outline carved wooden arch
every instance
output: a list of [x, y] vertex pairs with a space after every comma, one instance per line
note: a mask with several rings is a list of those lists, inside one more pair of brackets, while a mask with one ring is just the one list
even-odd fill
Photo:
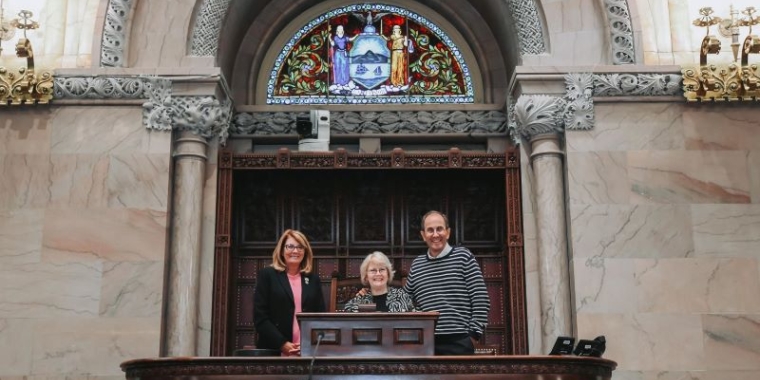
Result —
[[464, 152], [455, 147], [446, 152], [427, 153], [407, 152], [398, 148], [388, 153], [371, 154], [351, 153], [342, 148], [332, 152], [293, 152], [284, 148], [273, 154], [236, 154], [227, 150], [219, 151], [217, 208], [211, 336], [211, 356], [228, 356], [229, 316], [231, 249], [233, 172], [237, 170], [277, 170], [300, 169], [327, 170], [362, 170], [385, 169], [411, 170], [420, 169], [505, 169], [506, 245], [506, 261], [510, 274], [506, 282], [509, 292], [504, 307], [508, 317], [506, 322], [511, 333], [510, 345], [507, 353], [523, 355], [528, 353], [525, 281], [521, 203], [520, 168], [520, 154], [516, 147], [502, 154]]

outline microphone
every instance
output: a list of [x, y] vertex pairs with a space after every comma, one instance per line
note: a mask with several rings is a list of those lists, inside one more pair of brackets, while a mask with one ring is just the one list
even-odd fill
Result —
[[318, 333], [317, 340], [315, 347], [309, 367], [309, 374], [308, 379], [311, 380], [312, 378], [313, 370], [313, 366], [317, 353], [320, 344], [325, 335], [323, 331], [319, 331]]

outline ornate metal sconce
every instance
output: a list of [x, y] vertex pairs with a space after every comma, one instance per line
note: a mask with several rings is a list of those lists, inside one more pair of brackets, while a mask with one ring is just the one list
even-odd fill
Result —
[[[700, 50], [700, 67], [683, 67], [682, 72], [684, 80], [683, 84], [684, 94], [688, 101], [703, 101], [707, 100], [722, 101], [760, 101], [760, 72], [758, 63], [749, 64], [749, 54], [760, 54], [760, 38], [752, 34], [752, 26], [760, 23], [760, 17], [753, 16], [756, 11], [754, 7], [748, 7], [742, 13], [746, 16], [740, 20], [737, 13], [731, 5], [731, 17], [724, 19], [712, 16], [713, 10], [709, 7], [700, 9], [701, 17], [693, 21], [694, 25], [707, 28], [707, 34], [704, 38]], [[718, 25], [723, 35], [732, 37], [732, 49], [734, 57], [734, 62], [727, 64], [707, 64], [707, 54], [719, 54], [722, 43], [714, 36], [709, 33], [712, 25]], [[739, 27], [749, 27], [749, 33], [743, 44], [739, 45]], [[741, 52], [741, 61], [737, 63], [739, 56]]]
[[[26, 58], [26, 67], [21, 67], [15, 72], [4, 67], [0, 66], [0, 105], [40, 104], [46, 104], [52, 99], [53, 89], [53, 74], [48, 71], [35, 72], [34, 61], [34, 55], [31, 43], [26, 35], [26, 31], [38, 28], [39, 24], [31, 19], [33, 13], [23, 10], [18, 14], [19, 18], [6, 22], [0, 13], [0, 44], [4, 40], [10, 40], [17, 29], [23, 30], [24, 36], [16, 43], [16, 55], [20, 58]], [[3, 6], [0, 2], [0, 11]], [[2, 46], [0, 46], [0, 52], [2, 52]]]

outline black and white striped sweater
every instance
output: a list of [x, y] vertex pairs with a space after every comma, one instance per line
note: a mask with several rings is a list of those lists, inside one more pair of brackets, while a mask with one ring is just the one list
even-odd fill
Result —
[[488, 315], [490, 304], [489, 298], [481, 270], [473, 254], [466, 247], [454, 247], [449, 253], [432, 259], [426, 254], [417, 257], [413, 262], [404, 288], [412, 297], [419, 310], [424, 311], [439, 311], [440, 315], [435, 330], [435, 334], [451, 334], [472, 333], [479, 335], [483, 333], [488, 320]]

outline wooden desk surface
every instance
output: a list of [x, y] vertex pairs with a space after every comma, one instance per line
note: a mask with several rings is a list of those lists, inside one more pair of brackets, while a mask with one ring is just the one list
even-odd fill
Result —
[[[606, 359], [570, 356], [426, 356], [422, 357], [385, 357], [381, 358], [353, 357], [316, 357], [313, 369], [313, 379], [379, 379], [383, 378], [428, 380], [439, 379], [497, 379], [520, 380], [610, 380], [617, 363]], [[177, 357], [171, 358], [137, 359], [120, 364], [128, 380], [206, 380], [295, 379], [304, 380], [308, 378], [311, 358], [305, 357], [294, 358], [280, 357]]]

